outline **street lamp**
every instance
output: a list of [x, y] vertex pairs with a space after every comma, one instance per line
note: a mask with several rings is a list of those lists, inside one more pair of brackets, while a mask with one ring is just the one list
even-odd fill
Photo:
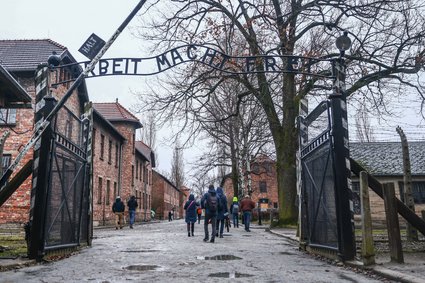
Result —
[[344, 31], [343, 35], [339, 36], [336, 40], [336, 45], [340, 52], [341, 57], [343, 57], [346, 50], [348, 50], [351, 46], [351, 40], [348, 36], [348, 32], [346, 31]]

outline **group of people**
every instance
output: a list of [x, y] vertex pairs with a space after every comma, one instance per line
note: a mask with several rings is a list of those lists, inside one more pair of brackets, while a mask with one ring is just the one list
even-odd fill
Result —
[[[239, 202], [237, 197], [233, 197], [229, 210], [227, 204], [227, 198], [220, 186], [216, 190], [213, 185], [209, 185], [208, 192], [203, 195], [200, 203], [196, 202], [193, 194], [190, 194], [188, 201], [185, 203], [184, 208], [186, 211], [185, 221], [187, 225], [187, 232], [189, 237], [194, 236], [194, 225], [197, 220], [200, 225], [202, 210], [205, 210], [204, 221], [204, 233], [205, 235], [203, 241], [214, 243], [216, 237], [223, 238], [224, 227], [226, 219], [232, 214], [234, 228], [239, 228], [239, 213], [242, 212], [245, 227], [245, 231], [250, 232], [250, 224], [252, 216], [252, 211], [255, 207], [255, 203], [251, 199], [249, 195], [247, 195]], [[209, 223], [212, 227], [211, 239], [209, 232]]]
[[[120, 197], [121, 196], [117, 196], [115, 202], [113, 203], [112, 210], [115, 215], [115, 228], [118, 229], [122, 229], [124, 226], [125, 221], [124, 220], [125, 205], [124, 204]], [[135, 220], [136, 209], [138, 206], [137, 200], [136, 200], [135, 196], [131, 196], [127, 203], [128, 208], [129, 212], [129, 220], [130, 228], [133, 229], [133, 227]]]

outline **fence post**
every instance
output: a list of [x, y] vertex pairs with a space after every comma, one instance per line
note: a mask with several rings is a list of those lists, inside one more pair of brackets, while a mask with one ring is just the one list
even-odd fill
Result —
[[371, 211], [370, 209], [368, 179], [367, 172], [361, 170], [360, 177], [361, 212], [362, 230], [362, 247], [361, 251], [362, 255], [363, 263], [366, 266], [375, 264], [375, 256], [373, 236], [371, 215]]
[[393, 262], [403, 263], [404, 261], [401, 240], [400, 230], [398, 217], [396, 203], [395, 191], [394, 187], [394, 183], [383, 183], [383, 193], [386, 218], [387, 229], [389, 244], [391, 260]]

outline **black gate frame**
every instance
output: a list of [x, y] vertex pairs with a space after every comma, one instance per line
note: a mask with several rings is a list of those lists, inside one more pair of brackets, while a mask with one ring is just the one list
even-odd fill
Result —
[[[352, 195], [348, 134], [347, 111], [345, 92], [345, 61], [341, 58], [332, 61], [332, 73], [334, 78], [332, 94], [329, 101], [323, 102], [307, 116], [303, 117], [301, 112], [298, 120], [299, 136], [299, 159], [298, 167], [299, 180], [300, 204], [301, 238], [307, 246], [314, 249], [318, 248], [326, 254], [332, 256], [336, 251], [338, 259], [347, 260], [353, 260], [356, 253], [354, 229], [354, 219]], [[316, 151], [323, 150], [327, 145], [329, 150], [328, 155], [332, 164], [334, 199], [335, 197], [335, 208], [336, 224], [334, 232], [338, 243], [321, 239], [314, 228], [316, 224], [309, 215], [316, 213], [320, 207], [321, 197], [324, 189], [323, 185], [326, 171], [328, 167], [322, 168], [323, 178], [319, 184], [307, 175], [308, 171], [307, 162], [311, 162]], [[308, 137], [308, 126], [325, 111], [328, 113], [328, 125], [327, 129], [308, 143], [306, 137]], [[319, 192], [319, 199], [309, 200], [307, 182], [313, 180], [312, 186]]]
[[[91, 103], [84, 108], [85, 113], [81, 119], [64, 106], [58, 111], [42, 134], [34, 149], [34, 160], [31, 196], [30, 219], [28, 229], [28, 253], [30, 258], [40, 260], [50, 251], [68, 248], [74, 248], [85, 244], [90, 245], [91, 233], [91, 164], [91, 144], [92, 114]], [[36, 99], [36, 123], [51, 113], [57, 103], [56, 99], [50, 96], [48, 84], [50, 69], [45, 65], [41, 65], [37, 72], [36, 81], [37, 90]], [[67, 116], [69, 120], [63, 118]]]

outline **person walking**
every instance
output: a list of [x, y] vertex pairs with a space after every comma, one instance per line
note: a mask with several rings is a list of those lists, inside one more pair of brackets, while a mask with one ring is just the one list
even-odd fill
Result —
[[172, 221], [172, 213], [170, 210], [168, 213], [168, 221]]
[[239, 217], [240, 205], [238, 201], [238, 199], [235, 195], [235, 197], [233, 197], [232, 203], [230, 207], [230, 213], [232, 213], [233, 220], [233, 224], [234, 228], [239, 228]]
[[245, 231], [250, 232], [250, 223], [252, 216], [252, 211], [255, 207], [255, 203], [250, 199], [252, 198], [248, 195], [246, 195], [242, 200], [240, 203], [240, 207], [242, 211], [243, 215], [244, 223], [245, 227]]
[[202, 212], [202, 208], [200, 206], [197, 208], [197, 212], [198, 224], [200, 224], [201, 220]]
[[129, 211], [129, 216], [130, 228], [133, 229], [133, 225], [135, 221], [136, 208], [138, 207], [138, 204], [136, 199], [134, 195], [130, 197], [130, 199], [127, 203], [127, 204]]
[[216, 229], [216, 234], [219, 238], [223, 238], [224, 223], [225, 219], [225, 214], [228, 213], [227, 203], [227, 199], [221, 187], [218, 187], [216, 193], [217, 191], [218, 208], [217, 212]]
[[115, 226], [117, 230], [119, 226], [120, 229], [122, 229], [124, 225], [124, 216], [125, 206], [120, 197], [121, 196], [117, 196], [115, 201], [112, 207], [112, 210], [116, 217]]
[[187, 228], [188, 236], [194, 236], [194, 223], [196, 222], [197, 218], [197, 214], [196, 212], [198, 204], [196, 202], [193, 194], [190, 194], [189, 197], [188, 201], [185, 203], [184, 208], [186, 211], [185, 221], [187, 224]]
[[210, 185], [207, 193], [205, 193], [201, 200], [201, 206], [204, 210], [205, 208], [204, 226], [204, 230], [205, 236], [203, 240], [205, 242], [209, 241], [209, 237], [208, 224], [211, 223], [212, 227], [212, 231], [210, 243], [214, 243], [215, 239], [216, 231], [216, 226], [217, 206], [218, 206], [217, 202], [217, 197], [215, 189], [213, 185]]

